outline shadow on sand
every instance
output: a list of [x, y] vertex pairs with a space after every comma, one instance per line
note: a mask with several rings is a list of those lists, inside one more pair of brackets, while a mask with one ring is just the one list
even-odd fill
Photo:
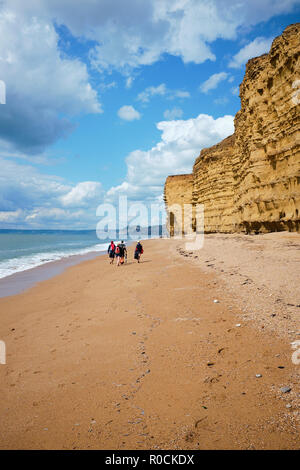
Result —
[[140, 263], [137, 263], [137, 261], [134, 261], [126, 262], [122, 265], [119, 266], [128, 266], [134, 264], [140, 264], [145, 263], [152, 262], [152, 260], [143, 260], [145, 261], [140, 261]]

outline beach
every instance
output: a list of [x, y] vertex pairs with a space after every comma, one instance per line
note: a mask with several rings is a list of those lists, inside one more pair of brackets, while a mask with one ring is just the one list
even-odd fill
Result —
[[22, 293], [0, 299], [0, 339], [6, 343], [6, 364], [1, 366], [0, 449], [300, 449], [299, 427], [300, 409], [299, 364], [292, 360], [292, 343], [300, 339], [299, 234], [284, 232], [253, 236], [216, 234], [206, 235], [203, 249], [196, 251], [185, 250], [185, 240], [163, 239], [143, 241], [144, 251], [140, 265], [133, 260], [133, 246], [129, 247], [128, 263], [123, 266], [110, 265], [107, 256], [101, 256], [70, 267], [58, 275], [39, 283]]

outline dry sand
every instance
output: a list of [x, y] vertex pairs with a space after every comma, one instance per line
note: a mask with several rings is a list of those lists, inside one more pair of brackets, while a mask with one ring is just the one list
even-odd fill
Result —
[[[183, 241], [173, 240], [146, 241], [142, 264], [133, 263], [130, 249], [128, 264], [122, 267], [110, 266], [105, 256], [71, 267], [63, 273], [34, 287], [22, 294], [0, 300], [0, 339], [7, 343], [7, 365], [0, 365], [1, 392], [0, 413], [0, 449], [296, 449], [300, 447], [299, 428], [299, 365], [292, 363], [290, 342], [299, 339], [299, 257], [300, 239], [298, 234], [271, 234], [254, 237], [215, 235], [206, 236], [204, 249], [194, 253], [185, 251]], [[279, 390], [288, 385], [292, 390], [285, 394]]]

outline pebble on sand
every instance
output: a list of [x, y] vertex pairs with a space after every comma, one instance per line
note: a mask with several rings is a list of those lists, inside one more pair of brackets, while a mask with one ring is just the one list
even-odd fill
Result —
[[220, 301], [216, 299], [215, 298], [213, 302], [215, 303], [219, 303]]
[[291, 388], [287, 386], [283, 386], [285, 387], [281, 387], [280, 390], [282, 393], [287, 393], [291, 391]]
[[262, 374], [256, 374], [256, 378], [261, 378], [262, 376]]

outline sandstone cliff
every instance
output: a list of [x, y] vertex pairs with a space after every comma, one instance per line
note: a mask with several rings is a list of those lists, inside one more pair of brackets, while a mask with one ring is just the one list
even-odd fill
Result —
[[[202, 150], [194, 165], [193, 174], [183, 180], [189, 183], [175, 186], [171, 176], [167, 178], [165, 186], [165, 198], [167, 209], [172, 204], [192, 199], [193, 205], [204, 204], [206, 232], [232, 232], [236, 231], [257, 232], [283, 230], [300, 231], [300, 115], [299, 111], [300, 89], [300, 23], [287, 27], [283, 34], [274, 40], [269, 53], [248, 61], [244, 79], [240, 87], [241, 108], [235, 118], [235, 133], [215, 146]], [[193, 187], [191, 198], [191, 183]]]
[[[191, 174], [179, 175], [169, 176], [166, 181], [164, 192], [164, 199], [169, 211], [167, 211], [167, 217], [166, 226], [171, 236], [181, 235], [183, 231], [187, 232], [191, 231], [192, 217], [192, 210], [191, 206], [192, 202], [193, 184], [193, 175]], [[184, 229], [184, 219], [189, 221], [190, 229], [186, 226]]]
[[193, 204], [199, 203], [204, 204], [205, 215], [204, 220], [204, 230], [208, 232], [231, 232], [233, 229], [233, 213], [234, 188], [233, 165], [233, 157], [234, 151], [235, 137], [234, 135], [225, 139], [220, 143], [210, 148], [202, 150], [200, 156], [197, 158], [193, 168]]

